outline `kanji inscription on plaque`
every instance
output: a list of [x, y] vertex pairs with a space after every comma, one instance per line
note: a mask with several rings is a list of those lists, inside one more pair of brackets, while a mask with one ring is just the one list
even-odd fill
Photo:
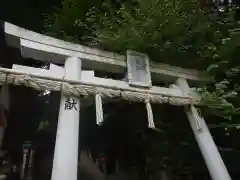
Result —
[[128, 50], [127, 53], [127, 60], [128, 76], [129, 84], [133, 86], [147, 87], [151, 87], [152, 86], [151, 79], [149, 64], [149, 59], [147, 55], [140, 53]]

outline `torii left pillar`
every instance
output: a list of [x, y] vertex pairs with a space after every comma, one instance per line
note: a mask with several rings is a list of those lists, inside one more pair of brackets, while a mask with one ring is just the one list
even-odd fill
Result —
[[[56, 139], [54, 156], [52, 174], [51, 180], [77, 180], [78, 158], [78, 145], [79, 131], [80, 101], [78, 97], [72, 97], [74, 96], [68, 97], [62, 93], [61, 98], [59, 113], [57, 132]], [[65, 78], [69, 80], [81, 80], [81, 60], [75, 57], [71, 57], [66, 59], [65, 64]]]

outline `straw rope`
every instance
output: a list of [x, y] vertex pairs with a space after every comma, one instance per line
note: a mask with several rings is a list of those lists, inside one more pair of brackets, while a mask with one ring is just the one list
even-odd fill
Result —
[[[74, 84], [65, 80], [60, 81], [48, 79], [43, 77], [37, 78], [31, 75], [14, 73], [10, 71], [9, 72], [0, 70], [0, 84], [10, 84], [18, 86], [22, 85], [33, 88], [40, 91], [42, 90], [57, 91], [61, 91], [67, 95], [73, 95], [78, 97], [85, 96], [94, 96], [98, 94], [101, 98], [121, 98], [125, 100], [137, 102], [144, 102], [148, 101], [151, 103], [156, 103], [160, 104], [164, 103], [168, 103], [172, 105], [179, 106], [187, 105], [192, 104], [192, 99], [189, 97], [172, 97], [165, 95], [155, 94], [151, 93], [141, 92], [119, 89], [111, 89], [111, 87], [101, 87], [94, 85], [89, 85], [78, 83], [79, 84]], [[101, 101], [98, 96], [96, 101]], [[101, 120], [101, 114], [100, 117]]]

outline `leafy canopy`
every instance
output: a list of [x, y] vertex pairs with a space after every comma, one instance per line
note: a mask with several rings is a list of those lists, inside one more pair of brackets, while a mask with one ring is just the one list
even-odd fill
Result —
[[205, 12], [200, 6], [198, 0], [178, 0], [174, 1], [154, 0], [139, 0], [123, 2], [113, 2], [105, 0], [102, 4], [100, 1], [69, 0], [65, 0], [61, 8], [50, 18], [46, 21], [47, 27], [47, 32], [51, 32], [55, 36], [68, 40], [96, 46], [103, 49], [125, 53], [126, 49], [130, 49], [146, 53], [150, 56], [151, 60], [163, 62], [176, 65], [194, 68], [202, 68], [206, 66], [207, 58], [204, 52], [207, 51], [209, 44], [216, 40], [216, 34], [211, 22]]

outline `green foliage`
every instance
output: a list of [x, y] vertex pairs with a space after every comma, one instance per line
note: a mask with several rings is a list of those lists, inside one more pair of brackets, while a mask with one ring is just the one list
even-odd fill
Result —
[[44, 21], [43, 20], [46, 14], [49, 14], [54, 9], [52, 8], [61, 4], [61, 0], [50, 0], [52, 1], [46, 0], [37, 1], [21, 0], [22, 1], [14, 0], [4, 0], [2, 1], [1, 2], [1, 20], [7, 21], [20, 26], [34, 31], [41, 32], [42, 32], [43, 23]]
[[239, 21], [235, 19], [237, 11], [233, 9], [230, 12], [222, 14], [220, 19], [216, 23], [217, 28], [218, 26], [220, 37], [221, 43], [215, 44], [212, 53], [209, 57], [211, 63], [207, 69], [207, 72], [212, 75], [214, 82], [206, 87], [205, 87], [200, 90], [204, 103], [209, 105], [214, 113], [219, 116], [225, 119], [231, 120], [239, 117], [240, 109], [239, 110], [240, 105], [238, 101], [239, 101], [240, 83], [239, 79], [240, 75], [240, 65], [238, 59], [239, 50], [240, 44]]
[[48, 127], [49, 129], [49, 122], [47, 121], [40, 121], [37, 131], [43, 131], [47, 129]]
[[[102, 4], [97, 1], [95, 2], [88, 1], [88, 4], [84, 6], [83, 0], [65, 0], [61, 9], [58, 9], [56, 14], [52, 17], [52, 21], [47, 21], [47, 31], [52, 33], [56, 36], [72, 41], [84, 43], [90, 45], [98, 46], [99, 48], [125, 53], [126, 49], [130, 49], [146, 53], [150, 56], [151, 60], [165, 62], [171, 64], [194, 68], [205, 68], [207, 61], [206, 50], [216, 39], [217, 35], [211, 22], [203, 9], [201, 9], [197, 0], [178, 0], [174, 1], [152, 0], [141, 0], [129, 2], [115, 3], [105, 0]], [[86, 14], [82, 9], [90, 9]]]
[[81, 1], [75, 0], [65, 0], [67, 1], [63, 1], [61, 7], [55, 9], [55, 11], [52, 16], [50, 16], [46, 17], [45, 22], [45, 33], [48, 35], [53, 36], [64, 39], [65, 40], [73, 42], [78, 42], [78, 40], [81, 40], [81, 36], [84, 34], [88, 34], [88, 26], [86, 23], [82, 26], [80, 22], [85, 21], [86, 17], [85, 15], [94, 3], [96, 6], [100, 1], [91, 0], [87, 1], [79, 0]]
[[47, 35], [53, 36], [69, 41], [84, 44], [89, 43], [91, 38], [94, 34], [93, 33], [94, 29], [93, 24], [96, 20], [96, 18], [100, 19], [100, 17], [93, 18], [91, 13], [97, 14], [97, 12], [105, 13], [109, 10], [105, 8], [104, 4], [113, 4], [111, 8], [115, 8], [118, 3], [118, 1], [114, 3], [109, 3], [112, 1], [104, 0], [106, 1], [98, 0], [63, 0], [61, 6], [55, 9], [51, 16], [47, 16], [45, 19], [45, 26], [44, 30]]

